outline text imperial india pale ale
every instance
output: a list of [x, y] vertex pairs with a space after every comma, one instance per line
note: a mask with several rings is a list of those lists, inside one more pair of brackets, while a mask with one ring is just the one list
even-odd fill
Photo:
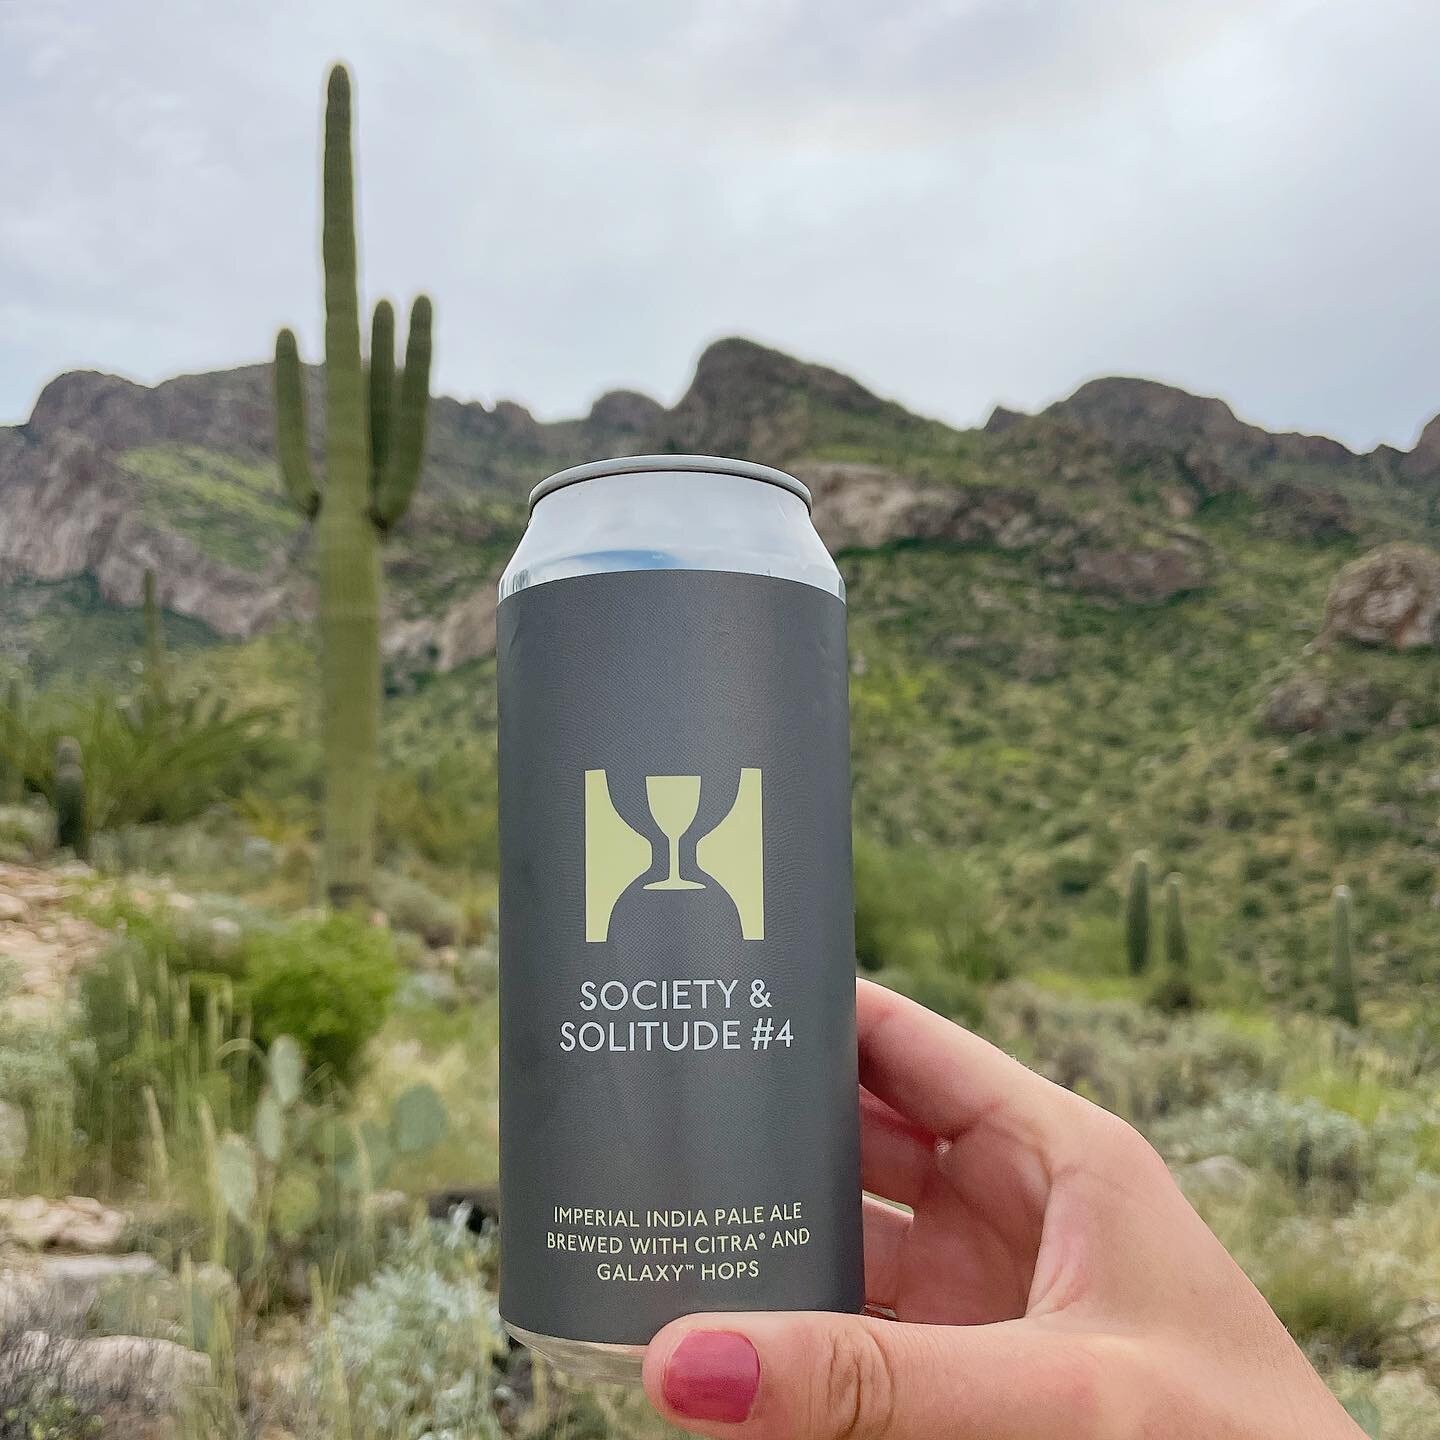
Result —
[[643, 1345], [668, 1321], [687, 1312], [773, 1309], [858, 1311], [864, 1306], [856, 1074], [844, 583], [810, 522], [808, 490], [791, 476], [760, 465], [711, 457], [654, 456], [603, 461], [555, 474], [532, 492], [530, 524], [501, 581], [498, 614], [501, 853], [501, 1312], [512, 1334], [571, 1371], [612, 1378], [637, 1376]]

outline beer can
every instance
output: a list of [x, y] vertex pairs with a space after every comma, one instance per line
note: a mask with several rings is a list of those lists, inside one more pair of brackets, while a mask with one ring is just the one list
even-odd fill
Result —
[[604, 460], [555, 474], [533, 490], [529, 525], [501, 581], [497, 623], [500, 771], [501, 1314], [512, 1335], [574, 1375], [622, 1381], [638, 1376], [645, 1343], [683, 1313], [749, 1310], [861, 1310], [864, 1306], [855, 1027], [846, 632], [843, 580], [810, 521], [808, 491], [796, 478], [762, 465], [714, 457], [667, 455]]

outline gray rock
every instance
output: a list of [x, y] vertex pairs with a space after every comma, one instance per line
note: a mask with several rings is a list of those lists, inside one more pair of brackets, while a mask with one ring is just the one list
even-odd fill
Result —
[[77, 1256], [45, 1255], [30, 1263], [0, 1273], [0, 1319], [22, 1315], [42, 1319], [48, 1325], [62, 1326], [82, 1322], [92, 1311], [103, 1292], [120, 1302], [124, 1291], [134, 1295], [164, 1281], [167, 1273], [151, 1255], [132, 1254], [119, 1256]]
[[1223, 1154], [1205, 1158], [1185, 1166], [1178, 1172], [1178, 1177], [1186, 1192], [1230, 1200], [1242, 1199], [1252, 1190], [1256, 1179], [1254, 1172], [1233, 1156]]
[[1418, 545], [1400, 542], [1384, 545], [1344, 567], [1333, 582], [1326, 603], [1323, 639], [1343, 638], [1366, 645], [1385, 646], [1401, 651], [1440, 643], [1440, 553]]

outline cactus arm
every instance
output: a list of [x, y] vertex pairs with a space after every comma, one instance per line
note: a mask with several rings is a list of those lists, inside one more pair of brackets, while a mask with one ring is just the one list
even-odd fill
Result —
[[397, 409], [386, 467], [379, 478], [375, 500], [374, 518], [383, 533], [393, 527], [405, 514], [420, 478], [425, 456], [432, 348], [432, 306], [428, 297], [422, 295], [415, 300], [411, 311], [404, 369], [400, 381]]
[[276, 419], [277, 459], [287, 493], [298, 511], [307, 518], [313, 518], [320, 506], [320, 497], [310, 466], [302, 373], [295, 334], [288, 328], [280, 331], [276, 340], [273, 378]]
[[373, 315], [369, 364], [369, 412], [372, 464], [371, 474], [372, 494], [377, 491], [388, 458], [395, 384], [394, 325], [394, 311], [389, 301], [383, 300], [377, 304]]
[[316, 532], [320, 593], [322, 723], [325, 736], [325, 835], [324, 884], [330, 903], [340, 906], [364, 899], [372, 873], [376, 805], [380, 687], [379, 624], [381, 578], [378, 536], [370, 515], [370, 445], [360, 344], [349, 75], [341, 65], [330, 75], [324, 155], [323, 254], [326, 319], [326, 493]]

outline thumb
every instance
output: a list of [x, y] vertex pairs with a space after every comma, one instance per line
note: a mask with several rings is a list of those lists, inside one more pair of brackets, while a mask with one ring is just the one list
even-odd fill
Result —
[[1121, 1363], [1123, 1342], [1054, 1329], [1023, 1320], [970, 1328], [912, 1324], [830, 1313], [762, 1313], [686, 1317], [664, 1328], [649, 1345], [643, 1370], [646, 1393], [661, 1415], [682, 1428], [727, 1440], [969, 1440], [1053, 1440], [1059, 1424], [1068, 1437], [1116, 1434], [1129, 1411]]

